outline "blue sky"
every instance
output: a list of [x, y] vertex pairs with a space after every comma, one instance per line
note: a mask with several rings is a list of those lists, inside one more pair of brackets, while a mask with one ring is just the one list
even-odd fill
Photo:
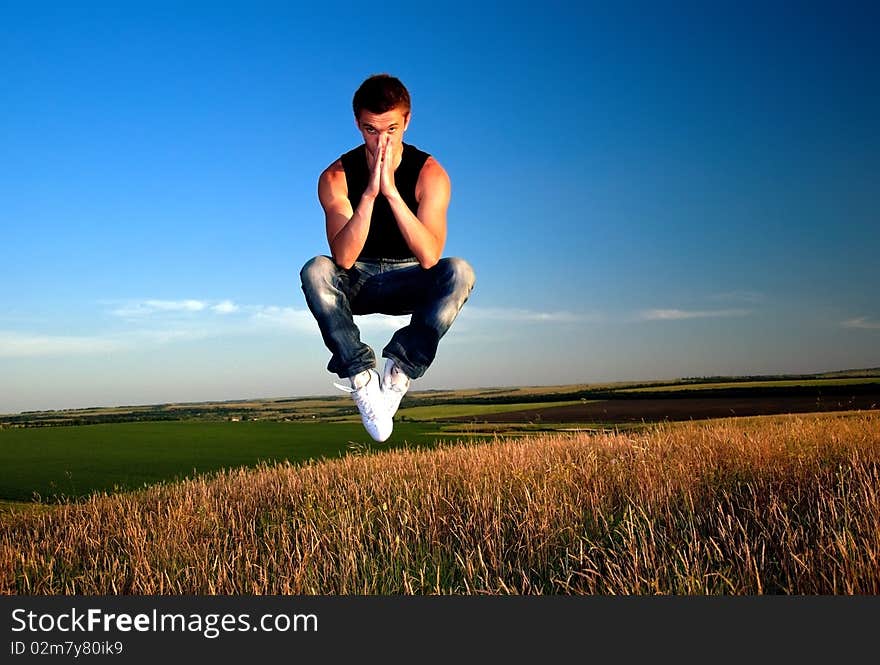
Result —
[[[328, 251], [315, 184], [321, 169], [360, 141], [350, 110], [351, 94], [366, 76], [382, 71], [401, 77], [413, 96], [413, 120], [404, 140], [434, 154], [450, 174], [453, 190], [445, 255], [468, 258], [477, 272], [477, 287], [439, 349], [436, 362], [414, 388], [531, 385], [730, 374], [798, 373], [880, 365], [880, 300], [876, 292], [880, 223], [880, 56], [874, 33], [878, 12], [859, 4], [675, 3], [452, 3], [432, 8], [418, 4], [320, 3], [308, 11], [289, 3], [20, 3], [0, 7], [0, 226], [0, 411], [333, 393], [328, 355], [302, 297], [297, 274], [306, 259]], [[377, 354], [404, 319], [375, 316], [357, 319]]]

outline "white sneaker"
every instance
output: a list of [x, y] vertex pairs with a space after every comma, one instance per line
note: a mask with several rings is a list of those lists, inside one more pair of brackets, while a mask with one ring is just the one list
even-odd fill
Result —
[[379, 375], [375, 369], [368, 369], [350, 378], [351, 387], [346, 387], [337, 383], [333, 384], [338, 388], [351, 394], [359, 410], [364, 427], [373, 439], [381, 443], [390, 437], [393, 427], [393, 421], [386, 408]]
[[391, 358], [387, 358], [385, 366], [382, 384], [382, 390], [390, 417], [393, 417], [396, 413], [403, 397], [409, 388], [411, 380]]

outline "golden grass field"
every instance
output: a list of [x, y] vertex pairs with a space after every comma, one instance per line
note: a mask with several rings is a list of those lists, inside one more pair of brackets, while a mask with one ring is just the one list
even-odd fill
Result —
[[353, 453], [339, 460], [235, 470], [124, 494], [95, 496], [82, 502], [0, 515], [0, 594], [880, 594], [880, 411], [666, 423], [635, 432], [554, 434], [473, 444], [448, 442], [433, 450]]

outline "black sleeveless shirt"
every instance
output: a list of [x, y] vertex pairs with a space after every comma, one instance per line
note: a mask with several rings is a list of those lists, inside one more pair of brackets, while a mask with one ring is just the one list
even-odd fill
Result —
[[[367, 240], [357, 260], [372, 259], [414, 259], [413, 253], [401, 234], [388, 201], [381, 192], [375, 199]], [[402, 159], [394, 175], [396, 187], [413, 214], [417, 214], [418, 206], [415, 195], [416, 184], [423, 165], [430, 155], [404, 142]], [[356, 210], [369, 180], [370, 173], [365, 146], [362, 145], [340, 156], [346, 178], [349, 198], [353, 210]]]

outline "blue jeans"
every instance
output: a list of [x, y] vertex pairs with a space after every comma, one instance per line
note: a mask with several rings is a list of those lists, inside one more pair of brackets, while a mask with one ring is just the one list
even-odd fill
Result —
[[332, 356], [327, 368], [343, 379], [376, 366], [376, 358], [372, 349], [360, 340], [360, 332], [353, 320], [353, 315], [380, 313], [391, 315], [411, 314], [410, 324], [396, 331], [382, 352], [383, 357], [393, 359], [410, 378], [420, 378], [434, 360], [440, 338], [445, 334], [468, 299], [475, 282], [474, 270], [465, 260], [458, 258], [445, 258], [429, 269], [424, 269], [414, 260], [357, 261], [351, 269], [340, 268], [329, 256], [317, 256], [306, 263], [300, 274], [302, 287], [308, 307], [316, 319], [324, 341]]

